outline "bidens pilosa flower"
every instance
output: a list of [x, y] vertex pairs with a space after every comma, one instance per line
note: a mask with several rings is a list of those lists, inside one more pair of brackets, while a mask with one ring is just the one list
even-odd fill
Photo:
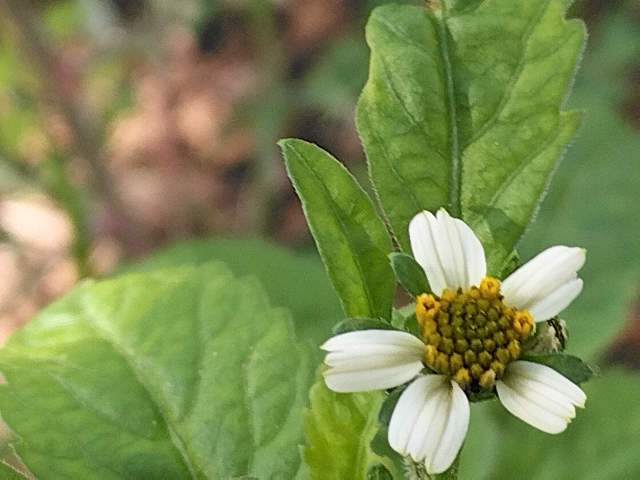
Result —
[[416, 314], [421, 330], [421, 340], [408, 332], [389, 330], [361, 330], [338, 335], [328, 340], [321, 348], [328, 351], [325, 362], [329, 368], [324, 373], [327, 386], [338, 393], [394, 388], [412, 380], [397, 402], [389, 424], [388, 441], [394, 450], [424, 464], [429, 474], [444, 472], [453, 463], [466, 434], [469, 418], [469, 394], [495, 391], [504, 407], [514, 415], [544, 432], [560, 433], [575, 416], [575, 407], [583, 407], [587, 396], [577, 385], [547, 366], [518, 359], [521, 353], [521, 344], [535, 329], [535, 323], [549, 319], [567, 307], [582, 289], [582, 280], [576, 277], [585, 260], [584, 249], [556, 246], [545, 250], [502, 281], [486, 276], [486, 262], [483, 247], [473, 232], [463, 221], [452, 217], [442, 208], [436, 216], [426, 211], [415, 216], [409, 224], [410, 243], [415, 258], [425, 271], [432, 293], [419, 295], [416, 300]]

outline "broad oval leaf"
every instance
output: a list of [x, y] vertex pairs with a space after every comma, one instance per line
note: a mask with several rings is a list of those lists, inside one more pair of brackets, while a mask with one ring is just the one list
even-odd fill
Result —
[[264, 478], [293, 478], [300, 467], [299, 445], [302, 441], [301, 414], [314, 373], [310, 355], [297, 345], [289, 317], [283, 310], [271, 308], [260, 286], [253, 280], [235, 280], [221, 264], [203, 266], [132, 274], [107, 281], [85, 285], [45, 309], [12, 337], [0, 352], [0, 370], [7, 381], [0, 389], [0, 410], [3, 418], [21, 438], [14, 447], [28, 468], [39, 478], [225, 478], [248, 475]]
[[391, 243], [384, 224], [377, 214], [370, 199], [354, 178], [337, 160], [314, 144], [294, 139], [288, 139], [278, 142], [282, 149], [288, 173], [299, 196], [310, 228], [333, 285], [337, 292], [346, 316], [390, 318], [395, 281], [387, 257], [391, 250]]
[[369, 78], [358, 104], [357, 121], [369, 162], [371, 177], [390, 225], [402, 248], [409, 251], [407, 228], [409, 221], [417, 212], [445, 206], [451, 214], [466, 221], [478, 235], [486, 249], [489, 274], [497, 274], [530, 220], [545, 189], [550, 172], [578, 125], [578, 113], [559, 111], [583, 44], [584, 28], [578, 20], [567, 21], [562, 17], [569, 0], [488, 0], [482, 1], [442, 0], [438, 11], [411, 6], [387, 5], [374, 10], [367, 26], [367, 40], [371, 49]]

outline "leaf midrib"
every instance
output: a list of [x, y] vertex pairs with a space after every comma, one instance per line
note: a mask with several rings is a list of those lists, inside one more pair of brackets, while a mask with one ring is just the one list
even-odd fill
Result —
[[[162, 395], [157, 392], [153, 392], [144, 380], [144, 376], [140, 374], [138, 367], [131, 360], [131, 356], [127, 354], [126, 349], [122, 348], [112, 334], [98, 325], [98, 322], [93, 321], [90, 315], [84, 323], [95, 333], [96, 337], [100, 339], [110, 346], [119, 357], [126, 363], [135, 379], [148, 396], [158, 416], [162, 421], [171, 441], [178, 452], [180, 457], [187, 471], [189, 471], [193, 478], [196, 478], [196, 469], [192, 464], [187, 454], [187, 444], [178, 432], [173, 426], [179, 423], [176, 418], [173, 423], [166, 413], [170, 410], [161, 404]], [[181, 445], [176, 444], [176, 437], [181, 443]]]
[[[359, 255], [357, 255], [357, 250], [353, 244], [350, 235], [347, 234], [347, 230], [342, 217], [342, 212], [336, 209], [336, 205], [322, 180], [315, 171], [295, 149], [291, 149], [301, 162], [311, 174], [313, 179], [319, 184], [325, 195], [328, 200], [328, 205], [334, 215], [340, 228], [341, 232], [345, 238], [358, 272], [361, 283], [366, 293], [367, 304], [370, 310], [367, 315], [374, 317], [378, 314], [370, 287], [366, 279]], [[366, 194], [359, 186], [355, 180], [342, 164], [333, 158], [339, 168], [343, 169], [344, 173], [348, 175], [353, 182], [356, 189], [359, 189], [361, 194], [368, 199]]]
[[442, 3], [442, 9], [440, 14], [434, 15], [437, 25], [437, 32], [439, 41], [439, 45], [444, 69], [445, 90], [447, 105], [449, 113], [449, 163], [450, 167], [449, 178], [449, 212], [452, 216], [460, 218], [461, 214], [461, 163], [459, 147], [459, 134], [457, 126], [456, 95], [453, 76], [453, 71], [448, 47], [446, 22], [448, 19], [445, 1]]

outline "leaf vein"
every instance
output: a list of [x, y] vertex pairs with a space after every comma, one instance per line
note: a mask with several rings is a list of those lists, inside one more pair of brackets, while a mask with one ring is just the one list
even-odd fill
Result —
[[504, 90], [501, 98], [497, 105], [495, 110], [485, 122], [462, 148], [464, 149], [470, 145], [477, 141], [493, 127], [504, 111], [510, 99], [516, 84], [521, 75], [526, 63], [526, 48], [540, 20], [552, 0], [548, 0], [545, 6], [536, 17], [533, 18], [527, 28], [521, 40], [521, 51], [519, 59], [513, 74], [508, 84]]

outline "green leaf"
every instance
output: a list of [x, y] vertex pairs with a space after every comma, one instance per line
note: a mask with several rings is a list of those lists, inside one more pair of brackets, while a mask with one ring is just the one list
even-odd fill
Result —
[[385, 226], [376, 213], [369, 198], [352, 176], [338, 161], [315, 145], [300, 140], [288, 139], [279, 142], [283, 152], [288, 173], [301, 200], [309, 226], [330, 278], [337, 292], [346, 316], [353, 316], [390, 318], [395, 281], [386, 256], [391, 252], [391, 245]]
[[[254, 276], [259, 280], [272, 303], [290, 310], [293, 316], [297, 337], [308, 340], [316, 346], [327, 339], [331, 334], [333, 326], [343, 317], [337, 297], [327, 277], [325, 269], [316, 255], [307, 256], [286, 250], [272, 243], [256, 240], [233, 238], [215, 238], [181, 243], [151, 256], [140, 263], [124, 267], [120, 272], [145, 271], [188, 265], [201, 265], [215, 260], [223, 262], [235, 276], [242, 277], [249, 275]], [[322, 352], [317, 348], [317, 355]]]
[[583, 44], [584, 28], [580, 21], [562, 19], [568, 0], [487, 0], [480, 2], [441, 0], [439, 12], [412, 6], [387, 5], [374, 10], [367, 26], [367, 40], [371, 50], [369, 78], [358, 105], [357, 122], [369, 161], [371, 177], [390, 225], [402, 248], [409, 250], [407, 227], [410, 220], [417, 212], [445, 206], [453, 216], [460, 217], [473, 228], [486, 248], [489, 274], [497, 274], [531, 218], [548, 181], [549, 173], [578, 126], [578, 113], [559, 111]]
[[423, 293], [431, 292], [429, 287], [425, 272], [420, 265], [416, 262], [414, 258], [404, 253], [394, 252], [389, 255], [391, 266], [397, 280], [411, 295], [415, 297]]
[[0, 410], [2, 417], [21, 438], [14, 448], [34, 475], [41, 478], [226, 478], [243, 475], [293, 478], [300, 467], [299, 445], [302, 441], [301, 415], [313, 375], [310, 356], [297, 344], [289, 317], [283, 310], [271, 308], [261, 288], [253, 279], [236, 280], [221, 265], [211, 265], [134, 274], [94, 284], [86, 284], [44, 310], [12, 337], [0, 352], [0, 369], [8, 382], [0, 388]]
[[390, 469], [394, 478], [400, 479], [407, 477], [404, 475], [405, 467], [404, 469], [405, 463], [403, 457], [397, 452], [390, 447], [388, 439], [388, 427], [381, 425], [370, 443], [370, 447], [373, 452], [385, 460], [386, 464]]
[[311, 478], [341, 479], [354, 478], [364, 478], [371, 462], [384, 461], [370, 450], [369, 444], [378, 429], [376, 416], [382, 400], [382, 393], [377, 391], [347, 394], [334, 392], [328, 389], [320, 375], [310, 392], [311, 409], [305, 413], [303, 423], [308, 445], [303, 450], [304, 458], [309, 469]]
[[400, 386], [395, 388], [387, 395], [385, 397], [378, 413], [378, 422], [381, 426], [388, 427], [394, 410], [397, 403], [401, 395], [407, 387], [405, 386]]
[[520, 359], [545, 365], [555, 370], [570, 380], [574, 383], [579, 384], [589, 380], [593, 375], [597, 374], [597, 371], [579, 358], [565, 353], [524, 353]]
[[396, 330], [388, 321], [381, 319], [362, 317], [352, 317], [342, 320], [334, 329], [334, 334], [336, 335], [349, 332], [361, 330], [372, 330], [376, 329], [383, 330]]
[[367, 469], [366, 478], [368, 480], [393, 480], [393, 476], [389, 470], [381, 463], [375, 463]]

